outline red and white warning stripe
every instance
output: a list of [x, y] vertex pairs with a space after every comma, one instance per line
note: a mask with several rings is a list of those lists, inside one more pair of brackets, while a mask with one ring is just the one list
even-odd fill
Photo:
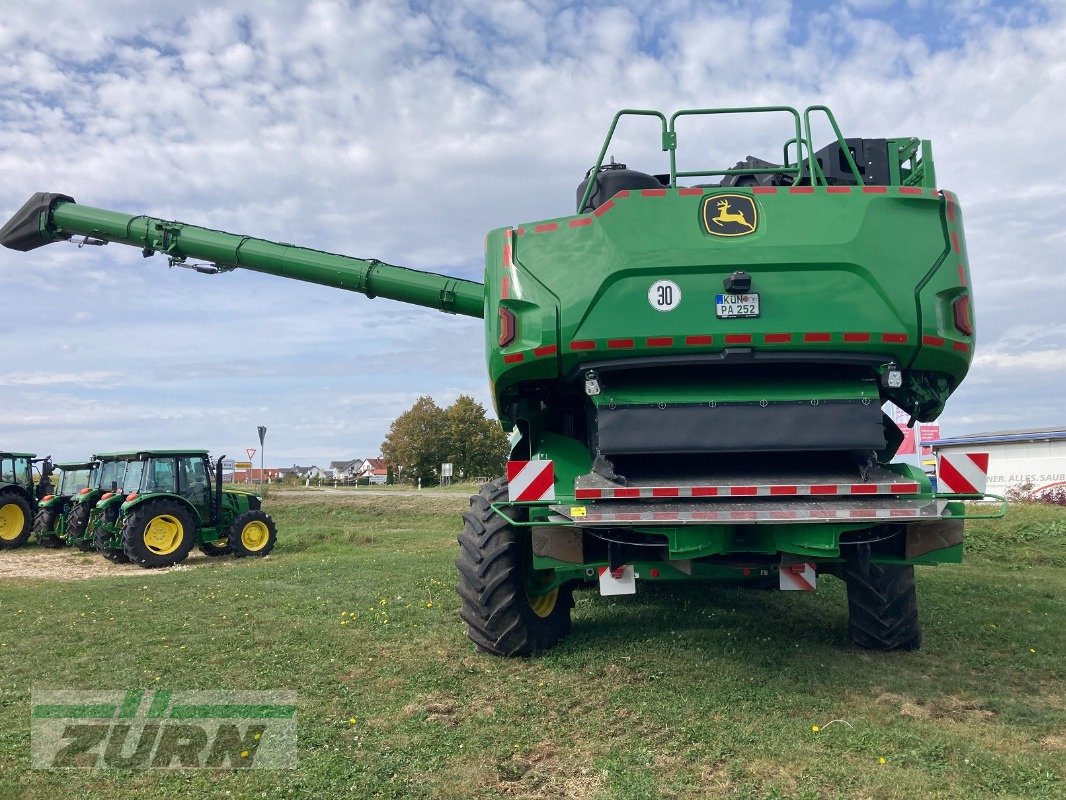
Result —
[[814, 562], [799, 562], [790, 564], [782, 563], [779, 570], [779, 589], [786, 590], [812, 591], [816, 589], [817, 576]]
[[530, 460], [528, 461], [508, 461], [507, 466], [508, 488], [508, 500], [514, 502], [524, 502], [550, 500], [555, 500], [553, 461], [549, 460]]
[[581, 500], [612, 499], [733, 497], [845, 496], [918, 494], [920, 490], [918, 482], [873, 483], [769, 484], [734, 485], [729, 484], [685, 486], [634, 486], [611, 488], [575, 488], [575, 498]]
[[942, 453], [938, 455], [937, 475], [938, 479], [938, 492], [983, 495], [986, 488], [989, 463], [989, 453]]
[[765, 506], [742, 510], [725, 510], [705, 509], [690, 511], [675, 510], [631, 512], [603, 511], [594, 506], [581, 509], [583, 513], [574, 514], [572, 508], [569, 518], [580, 526], [593, 526], [626, 523], [637, 523], [645, 525], [680, 523], [764, 523], [858, 521], [892, 519], [901, 521], [925, 519], [937, 517], [937, 504], [931, 501], [921, 506], [841, 508], [773, 508]]

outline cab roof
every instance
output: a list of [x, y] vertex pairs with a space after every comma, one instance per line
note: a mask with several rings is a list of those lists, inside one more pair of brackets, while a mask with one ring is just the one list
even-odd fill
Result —
[[92, 467], [95, 462], [91, 461], [86, 462], [84, 461], [79, 461], [77, 462], [55, 462], [54, 466], [62, 470], [68, 470], [83, 469]]
[[0, 451], [0, 458], [28, 458], [32, 459], [36, 458], [36, 454], [24, 452], [16, 452]]

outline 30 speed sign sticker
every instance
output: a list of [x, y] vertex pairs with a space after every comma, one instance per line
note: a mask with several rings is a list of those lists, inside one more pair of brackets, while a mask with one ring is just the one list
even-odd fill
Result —
[[675, 282], [668, 280], [659, 280], [652, 284], [648, 293], [648, 300], [653, 309], [664, 312], [670, 311], [677, 307], [681, 300], [681, 291]]

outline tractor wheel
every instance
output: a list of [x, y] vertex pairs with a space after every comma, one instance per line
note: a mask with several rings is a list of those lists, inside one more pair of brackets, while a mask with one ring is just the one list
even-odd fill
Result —
[[53, 532], [59, 515], [59, 510], [52, 508], [39, 509], [34, 519], [33, 531], [38, 541], [42, 546], [50, 548], [60, 548], [66, 545], [64, 540]]
[[235, 558], [251, 556], [261, 557], [269, 554], [275, 546], [277, 535], [276, 525], [270, 516], [261, 510], [252, 510], [239, 515], [230, 526], [228, 536], [229, 547]]
[[122, 525], [122, 542], [125, 555], [133, 562], [144, 568], [155, 568], [172, 566], [185, 560], [196, 541], [195, 523], [186, 507], [175, 501], [161, 499], [134, 508], [124, 519]]
[[199, 549], [206, 555], [210, 557], [217, 557], [227, 555], [232, 552], [229, 544], [227, 538], [222, 538], [211, 542], [203, 542], [199, 545]]
[[16, 548], [22, 546], [28, 539], [32, 530], [33, 516], [28, 503], [18, 494], [11, 491], [0, 494], [0, 548]]
[[88, 502], [77, 503], [68, 517], [66, 533], [67, 542], [72, 543], [82, 551], [90, 551], [94, 549], [93, 540], [85, 535], [92, 510]]
[[[109, 532], [101, 524], [95, 528], [93, 535], [93, 543], [96, 551], [106, 559], [114, 563], [129, 563], [130, 559], [126, 554], [123, 549], [113, 547], [112, 540]], [[117, 517], [118, 509], [113, 507], [108, 512], [109, 517], [113, 515]], [[112, 520], [104, 520], [109, 524], [115, 524]]]
[[885, 651], [919, 649], [922, 639], [917, 610], [917, 598], [913, 566], [876, 564], [870, 561], [870, 545], [857, 545], [847, 554], [845, 573], [849, 610], [849, 633], [855, 643], [866, 649]]
[[550, 649], [569, 633], [573, 591], [570, 586], [559, 587], [546, 594], [530, 596], [527, 583], [528, 565], [532, 555], [530, 539], [492, 510], [490, 504], [507, 498], [507, 481], [498, 479], [483, 487], [479, 494], [471, 497], [469, 512], [463, 514], [464, 527], [459, 536], [460, 556], [455, 563], [459, 573], [457, 592], [463, 600], [459, 615], [467, 625], [468, 636], [480, 651], [505, 656], [524, 656]]

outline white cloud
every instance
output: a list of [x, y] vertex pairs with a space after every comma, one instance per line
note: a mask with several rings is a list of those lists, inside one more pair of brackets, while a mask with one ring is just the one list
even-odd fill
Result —
[[[1016, 418], [1055, 425], [1048, 375], [1061, 362], [1044, 320], [1057, 320], [1066, 293], [1061, 262], [1066, 169], [1056, 156], [1066, 129], [1060, 100], [1066, 96], [1065, 19], [1057, 3], [1002, 14], [977, 1], [952, 6], [961, 44], [944, 49], [895, 25], [881, 2], [791, 4], [609, 3], [595, 8], [536, 1], [429, 3], [423, 11], [392, 2], [272, 4], [235, 0], [193, 12], [161, 0], [97, 4], [91, 25], [76, 24], [75, 3], [15, 4], [0, 22], [0, 217], [16, 209], [33, 190], [67, 191], [84, 204], [158, 215], [477, 279], [487, 229], [565, 214], [616, 108], [827, 102], [850, 135], [919, 135], [933, 139], [940, 182], [958, 192], [965, 212], [981, 336], [977, 363], [942, 420], [949, 434], [1009, 407]], [[26, 255], [0, 251], [1, 340], [21, 343], [8, 357], [0, 390], [0, 439], [73, 457], [101, 444], [186, 432], [197, 444], [239, 446], [267, 414], [275, 451], [316, 459], [375, 451], [389, 419], [422, 392], [443, 401], [464, 390], [488, 405], [479, 323], [255, 275], [209, 277], [173, 270], [120, 246], [81, 249], [58, 245]], [[663, 159], [646, 129], [623, 130], [618, 156]], [[742, 137], [717, 134], [710, 153], [726, 165], [753, 151]], [[31, 406], [13, 381], [51, 375]], [[88, 393], [62, 377], [112, 372]], [[811, 26], [800, 47], [787, 45], [795, 24]], [[1003, 394], [987, 387], [1002, 373], [1012, 377]], [[918, 1], [906, 13], [932, 14], [935, 6]]]

